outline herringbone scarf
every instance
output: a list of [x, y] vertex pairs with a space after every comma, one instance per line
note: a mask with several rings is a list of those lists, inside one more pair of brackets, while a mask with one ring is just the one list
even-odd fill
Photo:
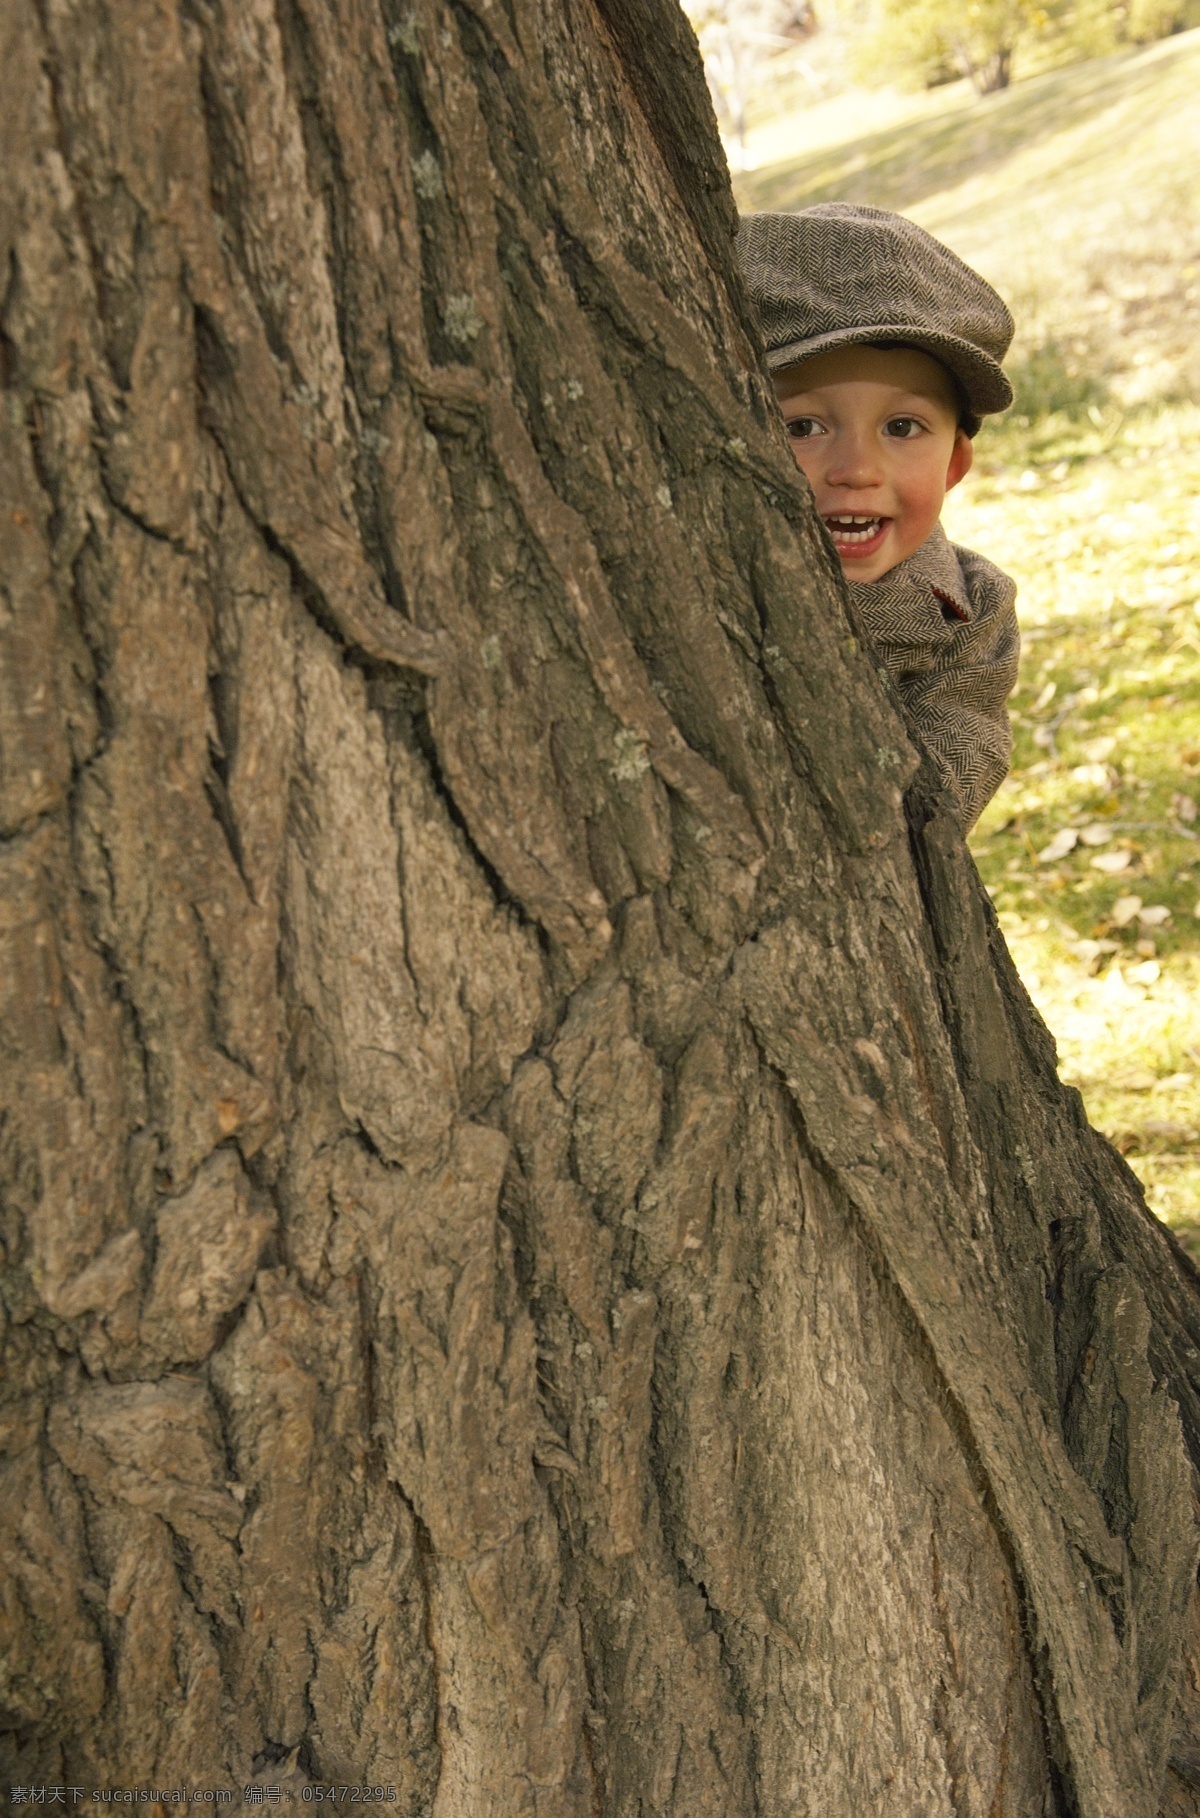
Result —
[[913, 726], [942, 767], [953, 794], [964, 830], [970, 829], [1007, 774], [1013, 744], [1006, 703], [1016, 681], [1020, 643], [1014, 604], [1017, 587], [1010, 577], [977, 553], [950, 543], [940, 525], [914, 554], [875, 582], [850, 582], [849, 591], [865, 628], [896, 685]]

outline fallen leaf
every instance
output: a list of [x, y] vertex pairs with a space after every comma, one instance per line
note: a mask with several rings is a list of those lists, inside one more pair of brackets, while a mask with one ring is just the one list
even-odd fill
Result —
[[1093, 739], [1083, 745], [1081, 749], [1085, 758], [1092, 764], [1101, 764], [1110, 756], [1117, 743], [1115, 736], [1105, 735]]
[[1146, 959], [1129, 969], [1126, 975], [1128, 981], [1139, 984], [1150, 985], [1157, 981], [1161, 974], [1161, 967], [1156, 959]]
[[1120, 1006], [1142, 1001], [1145, 995], [1144, 989], [1129, 983], [1119, 964], [1113, 964], [1103, 976], [1101, 983], [1101, 996], [1105, 1002], [1114, 1006]]
[[1108, 842], [1113, 836], [1113, 829], [1098, 822], [1093, 822], [1079, 830], [1079, 839], [1085, 846], [1099, 846]]
[[1057, 832], [1045, 848], [1038, 852], [1037, 859], [1040, 864], [1052, 863], [1064, 857], [1073, 850], [1080, 836], [1075, 828], [1065, 827]]
[[1089, 862], [1092, 868], [1108, 875], [1114, 875], [1128, 868], [1134, 856], [1129, 848], [1123, 847], [1112, 851], [1100, 854]]
[[1183, 793], [1176, 793], [1172, 798], [1172, 810], [1179, 821], [1189, 824], [1195, 821], [1197, 817], [1197, 804], [1193, 798]]
[[1141, 927], [1146, 928], [1158, 927], [1164, 925], [1170, 918], [1172, 913], [1169, 907], [1162, 905], [1153, 905], [1137, 910], [1137, 918]]

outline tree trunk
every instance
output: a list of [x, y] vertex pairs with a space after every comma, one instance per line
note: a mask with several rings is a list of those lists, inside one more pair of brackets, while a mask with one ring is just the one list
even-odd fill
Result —
[[1198, 1809], [1192, 1676], [1179, 1674], [1197, 1553], [1187, 1444], [1200, 1436], [1200, 1326], [1193, 1274], [1056, 1072], [962, 843], [861, 639], [785, 444], [731, 260], [732, 204], [692, 37], [667, 0], [8, 0], [0, 14], [3, 275], [0, 957], [4, 1210], [3, 1651], [13, 1784], [234, 1790], [234, 1805], [352, 1784], [380, 1809], [447, 1818], [781, 1818], [781, 1814], [1113, 1818]]
[[972, 81], [978, 95], [982, 96], [1004, 90], [1011, 83], [1012, 47], [1000, 46], [991, 51], [972, 71]]

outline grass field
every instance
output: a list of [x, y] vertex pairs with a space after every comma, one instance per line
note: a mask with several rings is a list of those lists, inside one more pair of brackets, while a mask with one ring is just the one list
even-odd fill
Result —
[[980, 102], [959, 90], [916, 99], [846, 97], [796, 119], [790, 154], [786, 119], [761, 127], [757, 144], [772, 156], [736, 180], [742, 208], [789, 207], [840, 197], [901, 209], [954, 246], [1007, 296], [1020, 325], [1010, 365], [1019, 397], [1013, 412], [979, 436], [976, 470], [946, 505], [949, 534], [995, 558], [1019, 579], [1025, 656], [1013, 707], [1016, 744], [1012, 773], [973, 835], [972, 848], [1027, 986], [1058, 1040], [1062, 1075], [1082, 1089], [1092, 1120], [1117, 1143], [1146, 1184], [1149, 1201], [1200, 1257], [1200, 406], [1200, 31], [1138, 51], [1053, 71]]

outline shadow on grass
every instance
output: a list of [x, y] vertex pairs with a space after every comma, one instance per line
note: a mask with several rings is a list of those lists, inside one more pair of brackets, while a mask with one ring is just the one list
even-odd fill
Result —
[[1165, 63], [1196, 53], [1192, 33], [1173, 50], [1128, 50], [1084, 66], [1076, 64], [1035, 77], [997, 95], [974, 100], [924, 123], [911, 121], [739, 177], [736, 184], [739, 203], [745, 210], [791, 210], [823, 201], [843, 200], [902, 210], [998, 164], [1014, 153], [1150, 91], [1161, 90]]

